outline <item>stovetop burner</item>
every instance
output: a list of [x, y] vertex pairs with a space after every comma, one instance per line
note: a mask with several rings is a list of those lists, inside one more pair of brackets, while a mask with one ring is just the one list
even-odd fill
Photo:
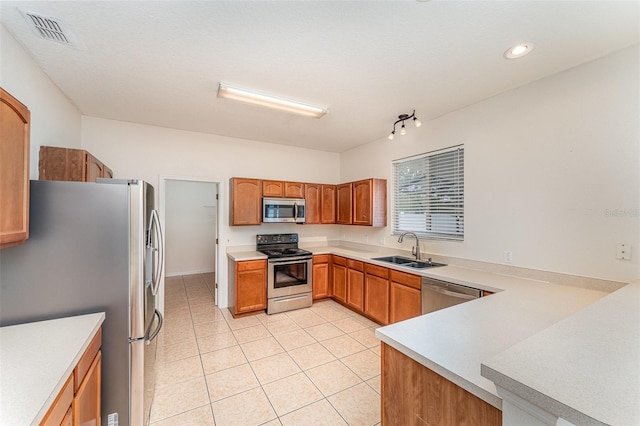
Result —
[[298, 234], [261, 234], [256, 237], [257, 243], [256, 250], [266, 255], [270, 258], [301, 256], [312, 256], [311, 252], [298, 248]]

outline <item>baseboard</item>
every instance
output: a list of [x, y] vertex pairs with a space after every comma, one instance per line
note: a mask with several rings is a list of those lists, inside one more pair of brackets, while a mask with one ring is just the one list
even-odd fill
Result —
[[203, 270], [193, 270], [189, 271], [171, 272], [167, 272], [165, 273], [165, 277], [171, 277], [187, 275], [199, 274], [210, 273], [214, 273], [215, 271], [210, 269], [207, 269]]

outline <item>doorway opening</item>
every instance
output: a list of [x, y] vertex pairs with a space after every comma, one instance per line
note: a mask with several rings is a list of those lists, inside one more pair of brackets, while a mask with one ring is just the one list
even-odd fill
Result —
[[[218, 270], [219, 200], [219, 182], [203, 178], [186, 178], [160, 177], [160, 217], [164, 232], [165, 256], [165, 278], [189, 275], [200, 275], [206, 283], [214, 297], [215, 304], [218, 305]], [[161, 312], [164, 312], [164, 297], [161, 297], [159, 305]]]

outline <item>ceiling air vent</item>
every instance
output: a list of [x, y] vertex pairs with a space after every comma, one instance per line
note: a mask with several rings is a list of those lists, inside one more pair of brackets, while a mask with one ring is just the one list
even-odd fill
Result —
[[21, 11], [26, 21], [32, 29], [35, 34], [44, 39], [60, 43], [69, 46], [77, 48], [81, 48], [77, 38], [61, 19], [53, 17], [41, 15], [33, 12], [25, 11]]

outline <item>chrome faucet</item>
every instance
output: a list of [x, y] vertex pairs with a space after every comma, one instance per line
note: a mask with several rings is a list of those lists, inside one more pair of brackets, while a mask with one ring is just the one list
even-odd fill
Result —
[[412, 249], [412, 255], [414, 255], [416, 259], [416, 261], [420, 261], [420, 249], [418, 236], [415, 233], [411, 232], [403, 232], [399, 237], [398, 242], [402, 244], [405, 235], [411, 235], [415, 238], [416, 244]]

